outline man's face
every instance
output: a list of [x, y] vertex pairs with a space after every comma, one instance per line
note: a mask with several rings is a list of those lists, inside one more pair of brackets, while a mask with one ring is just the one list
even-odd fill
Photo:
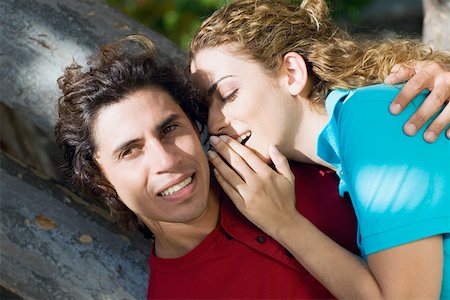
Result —
[[97, 149], [95, 155], [104, 175], [114, 187], [122, 201], [130, 209], [143, 220], [182, 223], [191, 222], [205, 214], [209, 191], [209, 167], [197, 133], [189, 119], [180, 107], [166, 91], [156, 87], [150, 87], [132, 93], [119, 102], [105, 107], [100, 110], [94, 124], [94, 137]]

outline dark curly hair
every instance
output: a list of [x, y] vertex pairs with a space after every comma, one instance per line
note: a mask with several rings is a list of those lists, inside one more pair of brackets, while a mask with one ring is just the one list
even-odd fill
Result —
[[[92, 196], [105, 202], [110, 209], [118, 224], [129, 230], [135, 229], [139, 222], [136, 216], [120, 199], [114, 188], [104, 176], [94, 157], [96, 150], [93, 133], [93, 124], [99, 111], [106, 106], [119, 102], [132, 92], [151, 86], [157, 86], [168, 92], [181, 107], [195, 125], [200, 125], [201, 131], [205, 128], [206, 107], [198, 107], [200, 94], [193, 88], [188, 74], [172, 63], [156, 63], [156, 53], [153, 43], [143, 36], [132, 35], [113, 43], [102, 46], [99, 52], [89, 64], [90, 68], [86, 72], [82, 72], [82, 67], [75, 62], [66, 68], [63, 76], [58, 79], [58, 84], [63, 94], [58, 101], [58, 117], [55, 127], [56, 142], [63, 151], [67, 169], [71, 174], [74, 181], [80, 185], [82, 189]], [[128, 44], [139, 45], [140, 51], [132, 50]]]

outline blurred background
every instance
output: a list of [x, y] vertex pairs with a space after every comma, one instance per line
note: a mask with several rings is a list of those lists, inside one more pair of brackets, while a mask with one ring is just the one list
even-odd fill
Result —
[[[106, 0], [109, 4], [168, 38], [183, 49], [187, 49], [192, 36], [203, 20], [213, 13], [216, 9], [230, 1], [224, 0]], [[351, 32], [367, 32], [386, 35], [396, 33], [409, 34], [420, 36], [422, 29], [423, 10], [421, 0], [328, 0], [334, 20], [347, 27]], [[294, 3], [301, 3], [301, 0], [293, 0]]]

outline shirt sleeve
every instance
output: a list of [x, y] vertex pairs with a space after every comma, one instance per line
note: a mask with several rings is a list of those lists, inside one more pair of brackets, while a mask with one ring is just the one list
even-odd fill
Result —
[[342, 166], [341, 177], [352, 200], [359, 224], [360, 246], [364, 256], [372, 253], [431, 236], [450, 232], [450, 141], [442, 135], [435, 143], [429, 144], [423, 140], [423, 129], [413, 137], [406, 136], [402, 130], [405, 123], [427, 95], [421, 94], [410, 104], [400, 116], [394, 116], [389, 113], [388, 106], [400, 89], [380, 86], [355, 91], [347, 96], [337, 116], [340, 158]]

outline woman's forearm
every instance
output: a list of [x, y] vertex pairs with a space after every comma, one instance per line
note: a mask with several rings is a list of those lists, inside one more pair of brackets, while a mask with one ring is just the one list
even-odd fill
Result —
[[435, 299], [439, 298], [442, 276], [443, 254], [442, 236], [436, 236], [427, 238], [373, 254], [369, 260], [369, 264], [361, 258], [342, 247], [324, 234], [305, 218], [298, 213], [295, 217], [291, 216], [283, 222], [279, 222], [278, 226], [271, 226], [271, 232], [267, 232], [295, 256], [298, 261], [337, 298], [350, 299], [354, 298], [361, 299]]
[[299, 214], [295, 218], [291, 218], [288, 222], [279, 226], [273, 226], [274, 231], [268, 233], [293, 254], [296, 259], [318, 280], [334, 295], [340, 299], [377, 299], [382, 298], [382, 293], [378, 285], [367, 264], [364, 260], [348, 251], [336, 243], [318, 229], [305, 218]]

